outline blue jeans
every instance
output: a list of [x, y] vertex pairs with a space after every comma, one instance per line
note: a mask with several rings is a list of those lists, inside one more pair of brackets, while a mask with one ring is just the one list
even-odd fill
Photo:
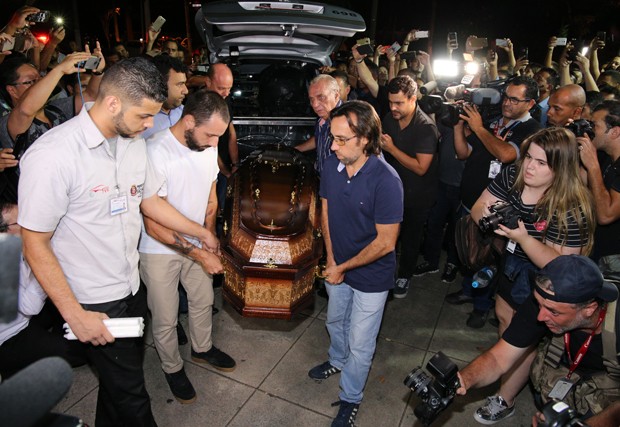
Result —
[[440, 256], [444, 238], [444, 227], [446, 223], [448, 224], [445, 234], [448, 240], [447, 257], [447, 262], [456, 265], [460, 264], [456, 250], [454, 239], [456, 221], [458, 217], [457, 214], [460, 204], [460, 187], [446, 184], [440, 181], [435, 204], [431, 209], [427, 222], [427, 228], [423, 252], [424, 258], [431, 266], [436, 267], [439, 265]]
[[360, 292], [343, 282], [337, 286], [326, 282], [326, 288], [329, 298], [326, 326], [330, 336], [329, 361], [331, 365], [341, 370], [339, 399], [345, 401], [353, 403], [360, 403], [363, 397], [363, 390], [368, 376], [376, 346], [376, 340], [381, 323], [385, 304], [388, 295], [388, 291], [373, 293]]

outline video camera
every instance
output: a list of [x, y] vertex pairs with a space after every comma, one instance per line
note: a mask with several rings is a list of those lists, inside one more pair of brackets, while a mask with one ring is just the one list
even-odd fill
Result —
[[417, 394], [423, 401], [415, 407], [414, 414], [424, 425], [429, 426], [444, 409], [450, 405], [460, 384], [457, 374], [458, 368], [445, 354], [439, 352], [429, 360], [426, 366], [427, 370], [435, 378], [430, 377], [424, 372], [420, 366], [413, 370], [404, 380], [404, 384]]
[[460, 119], [459, 115], [464, 114], [463, 103], [477, 106], [482, 118], [485, 123], [489, 122], [501, 114], [501, 107], [503, 87], [507, 84], [506, 80], [499, 80], [488, 84], [484, 87], [478, 88], [466, 88], [461, 85], [448, 87], [445, 92], [445, 97], [448, 93], [454, 101], [463, 101], [460, 103], [444, 102], [442, 97], [435, 95], [426, 96], [419, 100], [420, 107], [425, 113], [429, 114], [434, 113], [437, 119], [445, 126], [452, 127], [457, 124]]

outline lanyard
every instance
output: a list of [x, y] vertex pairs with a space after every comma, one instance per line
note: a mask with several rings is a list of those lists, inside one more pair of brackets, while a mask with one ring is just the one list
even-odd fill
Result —
[[498, 126], [494, 128], [493, 132], [495, 137], [496, 137], [504, 141], [509, 131], [516, 126], [522, 122], [518, 120], [514, 122], [510, 125], [510, 126], [502, 128], [501, 132], [500, 129], [499, 122], [497, 122]]
[[570, 335], [568, 332], [564, 334], [564, 338], [565, 348], [568, 356], [569, 362], [571, 365], [567, 374], [566, 378], [569, 379], [572, 374], [576, 369], [582, 360], [590, 345], [593, 337], [595, 333], [603, 322], [606, 312], [607, 307], [606, 306], [601, 309], [596, 327], [594, 329], [578, 351], [574, 361], [572, 359], [570, 352]]

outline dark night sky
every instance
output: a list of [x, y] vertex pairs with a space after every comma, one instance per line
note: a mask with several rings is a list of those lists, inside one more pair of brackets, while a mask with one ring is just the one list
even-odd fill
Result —
[[[470, 34], [491, 39], [509, 37], [514, 41], [516, 50], [528, 45], [531, 59], [542, 60], [547, 38], [552, 35], [566, 35], [589, 41], [598, 31], [605, 31], [616, 40], [601, 53], [602, 59], [620, 48], [620, 0], [549, 0], [544, 2], [539, 0], [527, 0], [500, 2], [429, 0], [421, 2], [402, 0], [381, 0], [378, 7], [376, 41], [383, 44], [390, 44], [395, 40], [401, 41], [408, 30], [412, 28], [434, 30], [436, 35], [433, 45], [437, 54], [443, 52], [447, 31], [457, 31], [461, 42]], [[89, 36], [104, 39], [101, 18], [105, 10], [120, 7], [119, 24], [122, 38], [126, 36], [126, 17], [131, 21], [135, 39], [140, 38], [141, 24], [141, 0], [77, 0], [82, 37]], [[185, 26], [183, 0], [150, 0], [152, 21], [160, 14], [168, 19], [161, 34], [184, 38]], [[69, 30], [74, 28], [71, 0], [37, 0], [29, 2], [37, 6], [66, 16]], [[329, 3], [338, 4], [361, 13], [366, 18], [367, 28], [371, 25], [371, 0], [334, 0]], [[5, 23], [10, 12], [25, 3], [17, 0], [4, 0], [0, 17]], [[193, 28], [193, 19], [196, 9], [191, 9], [190, 22], [193, 33], [193, 43], [196, 47], [200, 42]], [[421, 41], [412, 49], [427, 49], [426, 42]], [[192, 0], [193, 4], [200, 0]], [[67, 37], [72, 35], [69, 31]]]

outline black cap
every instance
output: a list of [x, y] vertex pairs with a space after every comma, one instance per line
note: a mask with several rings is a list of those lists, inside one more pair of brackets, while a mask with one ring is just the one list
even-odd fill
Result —
[[550, 262], [539, 272], [534, 275], [536, 277], [549, 279], [553, 287], [552, 293], [543, 290], [533, 282], [537, 293], [546, 299], [558, 302], [575, 304], [588, 302], [596, 298], [606, 302], [611, 302], [617, 300], [619, 295], [618, 287], [611, 282], [605, 281], [598, 267], [590, 258], [580, 255], [564, 255], [556, 258]]

